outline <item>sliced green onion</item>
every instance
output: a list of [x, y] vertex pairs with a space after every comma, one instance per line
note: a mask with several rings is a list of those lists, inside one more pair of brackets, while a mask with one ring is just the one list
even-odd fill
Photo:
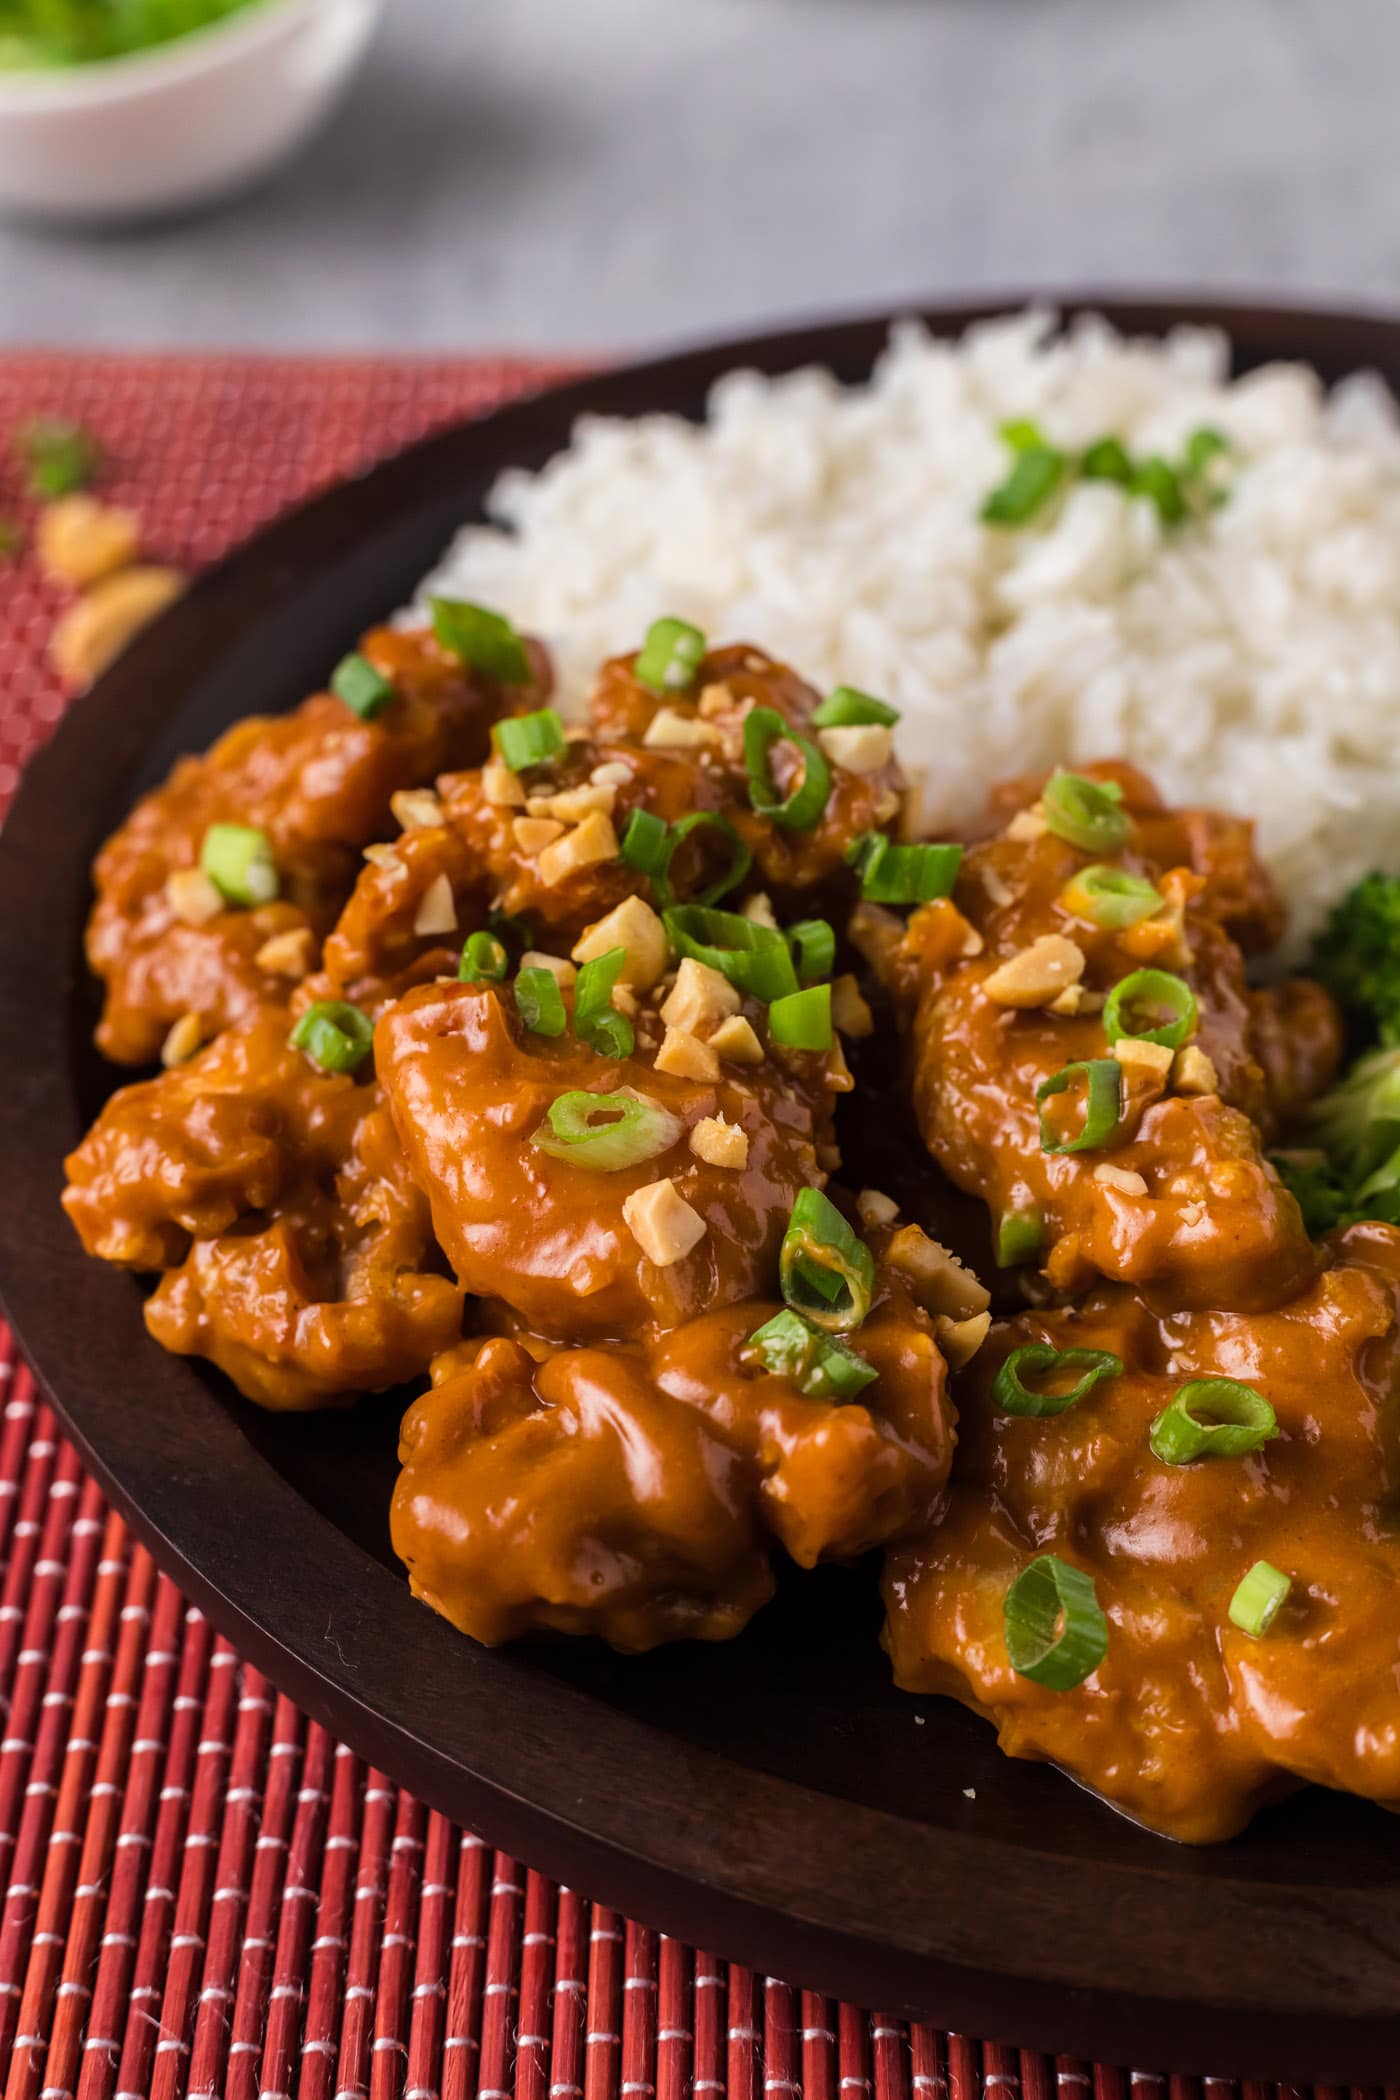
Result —
[[835, 933], [829, 922], [819, 918], [796, 922], [786, 929], [786, 938], [793, 954], [799, 979], [804, 985], [830, 978], [835, 958]]
[[824, 1051], [830, 1049], [833, 1041], [830, 983], [823, 983], [775, 999], [769, 1006], [768, 1019], [770, 1038], [776, 1045], [807, 1051]]
[[1137, 463], [1134, 468], [1130, 487], [1132, 495], [1143, 497], [1153, 502], [1163, 523], [1170, 526], [1179, 523], [1186, 517], [1186, 505], [1178, 473], [1167, 460], [1159, 455], [1153, 455]]
[[1254, 1388], [1229, 1378], [1214, 1377], [1188, 1382], [1179, 1389], [1168, 1406], [1151, 1423], [1149, 1442], [1154, 1456], [1167, 1463], [1179, 1466], [1212, 1457], [1237, 1457], [1249, 1454], [1279, 1436], [1276, 1414], [1270, 1402]]
[[[1040, 1139], [1042, 1152], [1052, 1155], [1079, 1153], [1099, 1146], [1113, 1133], [1121, 1117], [1122, 1066], [1114, 1058], [1073, 1062], [1040, 1084], [1035, 1096], [1040, 1112]], [[1046, 1101], [1068, 1091], [1082, 1077], [1086, 1085], [1085, 1115], [1078, 1134], [1064, 1141], [1056, 1141], [1043, 1106]]]
[[345, 1001], [319, 1001], [308, 1007], [298, 1020], [289, 1037], [291, 1047], [303, 1051], [321, 1069], [328, 1072], [349, 1073], [357, 1069], [372, 1050], [373, 1022], [361, 1009]]
[[874, 1258], [870, 1250], [826, 1197], [814, 1188], [803, 1188], [796, 1199], [780, 1253], [780, 1282], [785, 1302], [826, 1333], [840, 1333], [859, 1327], [869, 1309], [874, 1286]]
[[465, 942], [459, 962], [458, 975], [460, 981], [475, 983], [494, 983], [502, 981], [506, 976], [509, 964], [508, 954], [503, 942], [494, 934], [485, 930], [472, 933]]
[[1131, 459], [1121, 440], [1111, 435], [1094, 442], [1083, 454], [1079, 463], [1079, 472], [1082, 479], [1110, 481], [1125, 486], [1131, 484], [1134, 469]]
[[429, 600], [433, 631], [440, 644], [466, 665], [506, 686], [530, 684], [533, 676], [529, 655], [518, 632], [505, 616], [467, 601], [436, 597]]
[[83, 426], [66, 418], [34, 417], [19, 430], [15, 445], [26, 470], [28, 495], [42, 501], [51, 501], [87, 487], [95, 476], [102, 456], [94, 438]]
[[1044, 1221], [1039, 1209], [1005, 1212], [997, 1224], [995, 1258], [998, 1268], [1008, 1268], [1022, 1265], [1037, 1259], [1043, 1243]]
[[[980, 518], [986, 523], [1005, 526], [1017, 526], [1027, 523], [1056, 493], [1064, 477], [1067, 464], [1065, 455], [1057, 448], [1041, 443], [1028, 443], [1018, 449], [1013, 465], [1004, 480], [988, 494], [981, 507]], [[1023, 426], [1004, 426], [1001, 434], [1014, 444], [1007, 432]]]
[[900, 720], [900, 712], [888, 703], [858, 689], [845, 685], [836, 687], [812, 714], [812, 725], [819, 728], [868, 725], [893, 726]]
[[1237, 1587], [1228, 1606], [1228, 1616], [1233, 1624], [1252, 1638], [1260, 1638], [1270, 1629], [1292, 1589], [1292, 1579], [1268, 1562], [1261, 1559], [1253, 1565]]
[[1004, 1636], [1009, 1660], [1015, 1673], [1054, 1691], [1072, 1690], [1093, 1673], [1108, 1650], [1108, 1626], [1090, 1575], [1049, 1553], [1031, 1561], [1011, 1585], [1004, 1602]]
[[865, 832], [847, 846], [844, 858], [859, 873], [862, 895], [866, 900], [895, 904], [923, 904], [951, 894], [964, 853], [962, 845], [930, 843], [899, 846], [883, 833]]
[[878, 1376], [873, 1366], [834, 1337], [819, 1334], [798, 1313], [788, 1309], [776, 1315], [747, 1338], [746, 1349], [768, 1372], [788, 1378], [805, 1397], [841, 1402], [852, 1399]]
[[649, 811], [634, 809], [621, 842], [621, 860], [649, 876], [659, 902], [668, 907], [674, 900], [670, 872], [677, 850], [694, 834], [714, 835], [726, 851], [727, 861], [715, 878], [687, 901], [704, 906], [713, 905], [744, 879], [752, 863], [749, 848], [728, 820], [714, 812], [694, 812], [670, 826]]
[[702, 631], [690, 623], [674, 618], [660, 618], [651, 624], [635, 663], [635, 675], [640, 683], [659, 693], [673, 693], [688, 687], [692, 683], [706, 652], [706, 637]]
[[670, 851], [669, 826], [652, 812], [636, 807], [631, 813], [620, 843], [620, 857], [623, 863], [653, 878], [663, 877]]
[[596, 1093], [574, 1089], [557, 1097], [530, 1142], [549, 1156], [583, 1167], [611, 1172], [638, 1165], [672, 1148], [684, 1127], [680, 1120], [655, 1103], [628, 1092]]
[[1095, 863], [1080, 870], [1062, 892], [1060, 901], [1068, 910], [1104, 930], [1123, 930], [1138, 924], [1162, 908], [1164, 900], [1157, 888], [1146, 878], [1108, 864]]
[[521, 716], [505, 718], [496, 725], [495, 736], [500, 758], [511, 771], [518, 772], [551, 760], [565, 749], [566, 739], [561, 719], [554, 707], [546, 707]]
[[998, 426], [998, 433], [1005, 444], [1015, 453], [1046, 448], [1048, 441], [1040, 425], [1030, 418], [1007, 419]]
[[627, 949], [620, 945], [582, 965], [575, 983], [574, 1016], [575, 1030], [579, 1038], [599, 1054], [616, 1058], [628, 1057], [635, 1046], [635, 1033], [628, 1019], [612, 1006], [612, 992], [627, 961]]
[[331, 690], [361, 718], [368, 720], [380, 713], [394, 698], [393, 682], [383, 676], [363, 654], [356, 652], [344, 657], [332, 673]]
[[[816, 825], [826, 807], [831, 789], [831, 770], [824, 755], [817, 746], [790, 725], [775, 709], [755, 706], [744, 720], [744, 753], [752, 809], [785, 829], [806, 830]], [[801, 782], [784, 797], [780, 796], [772, 775], [770, 760], [771, 747], [782, 740], [792, 744], [804, 762]]]
[[567, 1017], [558, 981], [551, 971], [541, 966], [533, 966], [519, 971], [514, 984], [515, 1002], [523, 1024], [529, 1031], [553, 1038], [564, 1034]]
[[[1123, 1375], [1123, 1360], [1110, 1352], [1079, 1348], [1060, 1351], [1047, 1344], [1029, 1344], [1013, 1350], [999, 1367], [992, 1386], [992, 1401], [1004, 1414], [1026, 1417], [1055, 1417], [1077, 1404], [1102, 1380]], [[1063, 1391], [1052, 1392], [1026, 1384], [1026, 1374], [1034, 1374], [1038, 1380], [1070, 1374], [1083, 1371], [1074, 1384]]]
[[695, 892], [687, 901], [702, 906], [712, 906], [744, 880], [752, 864], [749, 848], [729, 821], [715, 812], [692, 812], [670, 827], [666, 859], [661, 875], [667, 890], [663, 901], [670, 902], [671, 872], [677, 850], [691, 837], [713, 838], [725, 849], [727, 860], [716, 877], [702, 889]]
[[669, 939], [679, 955], [697, 960], [720, 972], [741, 991], [766, 1003], [798, 990], [798, 982], [790, 951], [781, 933], [734, 913], [694, 904], [665, 909], [662, 916]]
[[[1198, 1016], [1197, 1003], [1189, 985], [1176, 974], [1146, 967], [1120, 980], [1107, 996], [1103, 1011], [1103, 1023], [1109, 1044], [1122, 1039], [1156, 1044], [1176, 1050], [1195, 1032]], [[1134, 1019], [1150, 1018], [1159, 1013], [1166, 1017], [1145, 1028], [1133, 1026]]]
[[1229, 451], [1229, 441], [1222, 432], [1212, 426], [1201, 426], [1191, 433], [1184, 448], [1183, 464], [1188, 475], [1199, 476], [1204, 473], [1213, 459]]
[[278, 896], [279, 880], [270, 842], [264, 832], [252, 827], [229, 823], [212, 824], [203, 836], [199, 864], [227, 903], [254, 908], [268, 903]]
[[1123, 789], [1116, 781], [1101, 782], [1058, 768], [1047, 782], [1041, 798], [1045, 820], [1051, 831], [1072, 845], [1087, 851], [1116, 851], [1126, 842], [1131, 828], [1130, 819], [1121, 806]]

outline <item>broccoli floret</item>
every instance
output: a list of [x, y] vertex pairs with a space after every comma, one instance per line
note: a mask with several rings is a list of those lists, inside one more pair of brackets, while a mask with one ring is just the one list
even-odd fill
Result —
[[1310, 1237], [1319, 1238], [1339, 1225], [1352, 1220], [1349, 1190], [1322, 1153], [1277, 1152], [1270, 1156], [1283, 1184], [1295, 1197], [1302, 1212], [1304, 1226]]
[[1302, 1129], [1314, 1149], [1278, 1151], [1271, 1156], [1281, 1179], [1298, 1201], [1308, 1233], [1315, 1239], [1337, 1227], [1372, 1219], [1400, 1225], [1400, 1048], [1374, 1050], [1357, 1061], [1342, 1080], [1308, 1109]]
[[1400, 1049], [1379, 1049], [1362, 1056], [1336, 1085], [1311, 1105], [1304, 1120], [1309, 1138], [1323, 1150], [1336, 1174], [1356, 1195], [1400, 1147]]
[[1400, 1044], [1400, 879], [1373, 872], [1357, 884], [1333, 911], [1314, 947], [1312, 972], [1332, 991], [1357, 1027], [1386, 1044]]

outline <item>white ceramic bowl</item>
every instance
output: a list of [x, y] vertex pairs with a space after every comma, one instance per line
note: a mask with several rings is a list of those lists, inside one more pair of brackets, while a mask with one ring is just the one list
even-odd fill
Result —
[[383, 10], [384, 0], [259, 0], [259, 4], [150, 52], [74, 68], [31, 73], [0, 73], [0, 212], [91, 221], [137, 217], [205, 201], [261, 175], [307, 138], [351, 79]]

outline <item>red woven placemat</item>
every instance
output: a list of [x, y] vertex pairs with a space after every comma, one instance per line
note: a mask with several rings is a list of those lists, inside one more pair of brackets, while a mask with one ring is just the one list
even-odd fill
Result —
[[[8, 2068], [3, 2100], [124, 2096], [408, 2100], [631, 2100], [806, 2094], [813, 2100], [1018, 2100], [1168, 2100], [1234, 2100], [1235, 2087], [1048, 2060], [828, 2002], [696, 1952], [558, 1887], [446, 1822], [334, 1742], [219, 1639], [129, 1536], [64, 1440], [0, 1325], [0, 1697], [6, 1714], [0, 1756], [0, 2063]], [[549, 373], [513, 360], [395, 362], [129, 358], [35, 354], [0, 359], [0, 518], [23, 509], [7, 434], [34, 413], [74, 415], [98, 433], [109, 456], [104, 491], [142, 512], [152, 554], [191, 567], [214, 559], [283, 505], [444, 421], [491, 406]], [[0, 807], [12, 794], [23, 759], [63, 711], [43, 650], [62, 597], [25, 560], [0, 569]]]

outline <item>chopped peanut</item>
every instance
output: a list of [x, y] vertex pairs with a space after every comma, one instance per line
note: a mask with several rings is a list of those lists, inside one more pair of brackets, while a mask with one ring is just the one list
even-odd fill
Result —
[[999, 1004], [1023, 1010], [1046, 1005], [1082, 976], [1086, 956], [1078, 944], [1063, 935], [1043, 935], [996, 968], [982, 981], [985, 994]]
[[1093, 1169], [1093, 1177], [1096, 1182], [1115, 1189], [1124, 1195], [1133, 1196], [1145, 1196], [1148, 1192], [1145, 1178], [1135, 1170], [1119, 1168], [1108, 1162], [1101, 1162]]
[[962, 1319], [953, 1319], [944, 1314], [935, 1316], [934, 1327], [941, 1351], [950, 1369], [960, 1371], [975, 1355], [985, 1340], [991, 1324], [991, 1315], [988, 1310]]
[[966, 957], [973, 957], [984, 952], [986, 943], [983, 936], [971, 923], [964, 921], [965, 928], [960, 953]]
[[856, 978], [849, 973], [835, 978], [832, 987], [832, 1018], [834, 1027], [845, 1035], [854, 1039], [866, 1039], [874, 1033], [874, 1018], [870, 1007], [861, 992]]
[[1037, 803], [1017, 813], [1006, 827], [1005, 836], [1018, 842], [1027, 843], [1042, 837], [1049, 829], [1041, 804]]
[[488, 803], [496, 807], [525, 808], [527, 794], [516, 774], [499, 759], [493, 758], [483, 767], [481, 775], [482, 791]]
[[691, 1131], [689, 1141], [691, 1151], [698, 1157], [717, 1167], [741, 1170], [748, 1164], [749, 1140], [743, 1129], [726, 1121], [723, 1117], [706, 1117], [696, 1124]]
[[708, 1036], [726, 1018], [741, 1011], [740, 993], [720, 972], [687, 956], [681, 961], [674, 986], [660, 1009], [661, 1017], [669, 1028], [697, 1036]]
[[1014, 893], [1009, 885], [996, 868], [984, 865], [980, 871], [980, 878], [987, 894], [993, 905], [999, 908], [1005, 908], [1013, 902]]
[[593, 784], [599, 786], [624, 787], [630, 783], [632, 776], [630, 768], [623, 762], [614, 760], [601, 763], [593, 768], [589, 777]]
[[856, 1208], [862, 1224], [868, 1229], [893, 1223], [898, 1214], [898, 1205], [887, 1194], [871, 1188], [861, 1190], [856, 1199]]
[[172, 872], [165, 885], [166, 899], [176, 917], [186, 924], [197, 927], [207, 923], [225, 909], [223, 897], [210, 877], [198, 866]]
[[766, 892], [757, 892], [748, 899], [742, 909], [742, 916], [752, 923], [763, 926], [773, 931], [780, 930], [770, 900]]
[[103, 503], [90, 494], [78, 492], [48, 504], [40, 512], [36, 529], [36, 544], [40, 562], [47, 575], [83, 587], [136, 561], [140, 547], [139, 522], [132, 513]]
[[574, 961], [581, 964], [595, 959], [620, 945], [627, 951], [620, 975], [620, 982], [645, 991], [656, 983], [665, 970], [669, 951], [664, 925], [656, 912], [642, 899], [632, 895], [604, 917], [587, 928], [572, 950]]
[[1081, 1014], [1092, 1014], [1101, 1010], [1105, 1003], [1105, 995], [1087, 988], [1081, 983], [1077, 982], [1066, 987], [1064, 991], [1048, 1003], [1047, 1011], [1059, 1015], [1071, 1016]]
[[747, 1017], [737, 1013], [724, 1020], [710, 1037], [708, 1047], [720, 1058], [743, 1065], [757, 1065], [764, 1062], [765, 1053], [762, 1045]]
[[868, 723], [832, 727], [818, 731], [818, 742], [828, 758], [843, 769], [859, 775], [873, 774], [889, 763], [893, 747], [892, 732], [888, 726]]
[[668, 1267], [688, 1255], [705, 1235], [706, 1227], [703, 1219], [679, 1193], [669, 1177], [635, 1190], [623, 1203], [623, 1217], [644, 1256], [658, 1267]]
[[698, 712], [703, 719], [711, 720], [732, 710], [735, 704], [734, 697], [728, 686], [721, 682], [715, 682], [705, 686], [699, 695]]
[[392, 871], [400, 871], [404, 864], [394, 843], [376, 842], [363, 848], [363, 858], [373, 865]]
[[668, 1028], [655, 1060], [656, 1070], [670, 1075], [703, 1082], [716, 1080], [719, 1075], [719, 1061], [717, 1053], [710, 1045], [678, 1028]]
[[436, 827], [443, 821], [443, 806], [435, 792], [429, 789], [403, 789], [395, 792], [390, 799], [391, 812], [402, 830]]
[[642, 739], [644, 746], [654, 749], [695, 749], [715, 744], [718, 734], [711, 724], [696, 717], [682, 714], [676, 709], [663, 707], [653, 716]]
[[445, 872], [440, 872], [430, 883], [420, 899], [413, 923], [414, 934], [424, 937], [449, 933], [456, 930], [458, 923], [455, 902], [449, 877]]
[[203, 1037], [202, 1023], [196, 1014], [187, 1011], [174, 1023], [165, 1037], [161, 1052], [161, 1064], [168, 1069], [186, 1063], [202, 1047]]
[[553, 975], [562, 989], [573, 985], [578, 973], [570, 961], [542, 951], [531, 950], [522, 954], [519, 969], [537, 968], [546, 970]]
[[950, 1250], [929, 1238], [920, 1227], [911, 1223], [892, 1235], [884, 1259], [917, 1285], [917, 1295], [928, 1310], [960, 1320], [981, 1313], [990, 1306], [990, 1293]]
[[541, 797], [530, 797], [526, 805], [531, 816], [551, 816], [566, 824], [577, 823], [596, 809], [611, 818], [616, 804], [616, 789], [609, 785], [592, 783]]
[[1126, 1075], [1158, 1082], [1164, 1081], [1173, 1064], [1173, 1053], [1168, 1046], [1121, 1036], [1112, 1046], [1110, 1053], [1123, 1068]]
[[543, 850], [563, 837], [565, 828], [557, 819], [525, 816], [513, 819], [511, 828], [514, 841], [521, 852], [532, 856], [541, 854]]
[[178, 570], [150, 565], [138, 565], [119, 570], [100, 579], [58, 619], [50, 639], [50, 660], [69, 684], [90, 684], [139, 633], [184, 590], [186, 579]]
[[610, 818], [601, 811], [593, 811], [577, 827], [540, 852], [538, 866], [541, 879], [548, 887], [556, 887], [571, 874], [593, 865], [616, 859], [620, 850], [616, 832]]
[[1176, 1054], [1173, 1082], [1178, 1092], [1185, 1094], [1207, 1095], [1219, 1092], [1219, 1079], [1212, 1060], [1207, 1053], [1194, 1044], [1188, 1044]]
[[309, 927], [298, 927], [270, 937], [256, 952], [254, 959], [259, 968], [271, 974], [297, 979], [304, 977], [310, 970], [315, 946], [314, 937]]

